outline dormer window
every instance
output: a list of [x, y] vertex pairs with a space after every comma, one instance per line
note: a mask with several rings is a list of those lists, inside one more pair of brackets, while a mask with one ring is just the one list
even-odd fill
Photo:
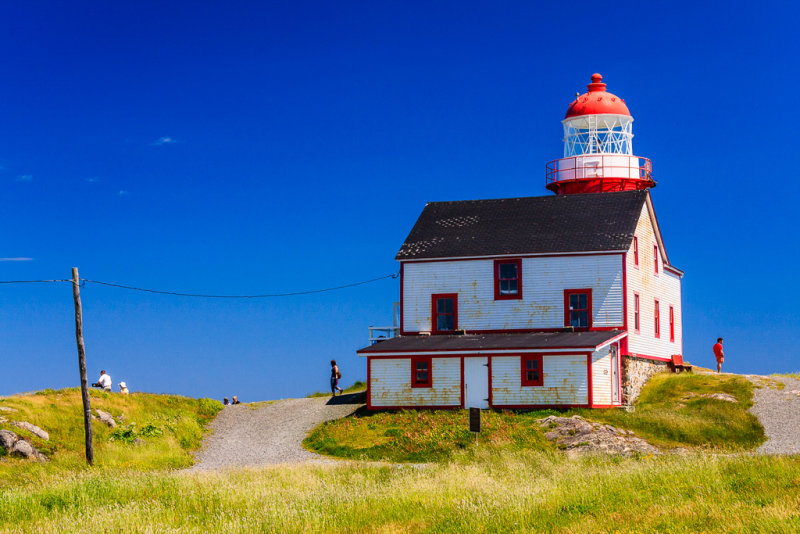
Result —
[[522, 263], [521, 259], [513, 259], [511, 260], [495, 260], [494, 265], [494, 288], [495, 300], [518, 299], [522, 299]]

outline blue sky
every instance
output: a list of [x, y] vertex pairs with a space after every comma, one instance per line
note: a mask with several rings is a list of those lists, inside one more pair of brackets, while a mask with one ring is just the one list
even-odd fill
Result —
[[[798, 263], [794, 107], [800, 75], [795, 22], [800, 14], [792, 3], [638, 3], [424, 2], [40, 2], [0, 3], [0, 222], [0, 280], [66, 278], [77, 265], [83, 277], [178, 292], [271, 293], [330, 287], [397, 272], [394, 255], [427, 201], [545, 195], [544, 164], [561, 156], [561, 118], [577, 90], [583, 92], [592, 72], [601, 72], [612, 91], [625, 99], [634, 117], [634, 153], [652, 158], [658, 186], [652, 193], [672, 263], [684, 270], [684, 357], [710, 367], [715, 337], [725, 336], [728, 371], [763, 373], [800, 370], [800, 349], [795, 341], [800, 293], [794, 280]], [[93, 285], [82, 288], [88, 366], [92, 377], [102, 368], [134, 389], [252, 400], [300, 395], [327, 387], [328, 359], [340, 360], [345, 384], [365, 376], [365, 364], [354, 352], [365, 344], [369, 324], [389, 324], [399, 282], [385, 280], [333, 293], [248, 301], [205, 300], [147, 294]], [[70, 284], [0, 286], [0, 394], [77, 384], [77, 368]]]

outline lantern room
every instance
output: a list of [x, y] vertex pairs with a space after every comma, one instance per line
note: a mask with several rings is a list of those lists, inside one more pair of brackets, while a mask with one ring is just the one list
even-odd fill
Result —
[[586, 193], [646, 189], [654, 186], [651, 162], [646, 158], [633, 155], [632, 146], [632, 127], [633, 119], [623, 99], [607, 91], [600, 74], [593, 74], [586, 94], [580, 95], [571, 103], [563, 121], [564, 158], [548, 162], [546, 170], [546, 187], [557, 194]]

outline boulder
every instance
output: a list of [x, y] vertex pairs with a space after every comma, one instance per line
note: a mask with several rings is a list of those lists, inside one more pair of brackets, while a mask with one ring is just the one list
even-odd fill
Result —
[[9, 452], [26, 458], [35, 458], [36, 454], [34, 447], [28, 442], [24, 440], [20, 439], [15, 442], [13, 446]]
[[17, 435], [13, 432], [8, 430], [0, 430], [0, 447], [10, 452], [13, 446], [19, 439]]
[[108, 413], [102, 410], [95, 410], [100, 421], [112, 428], [116, 428], [116, 422], [112, 416]]
[[659, 450], [641, 438], [635, 437], [631, 431], [614, 427], [610, 425], [590, 422], [580, 416], [576, 415], [569, 418], [564, 417], [550, 416], [537, 421], [541, 426], [546, 428], [545, 438], [570, 452], [585, 453], [597, 452], [630, 456], [636, 454], [645, 454], [656, 455], [661, 454]]
[[49, 439], [49, 434], [45, 431], [39, 427], [28, 422], [14, 422], [13, 425], [28, 431], [40, 438], [46, 441], [50, 440]]

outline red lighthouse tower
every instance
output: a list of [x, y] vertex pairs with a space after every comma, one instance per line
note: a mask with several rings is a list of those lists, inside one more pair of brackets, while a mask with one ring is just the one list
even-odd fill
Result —
[[646, 189], [656, 186], [651, 174], [652, 166], [649, 159], [632, 155], [632, 117], [623, 99], [607, 91], [600, 74], [593, 74], [586, 93], [577, 97], [570, 105], [562, 122], [564, 130], [564, 157], [546, 164], [546, 187], [557, 194], [590, 193]]

